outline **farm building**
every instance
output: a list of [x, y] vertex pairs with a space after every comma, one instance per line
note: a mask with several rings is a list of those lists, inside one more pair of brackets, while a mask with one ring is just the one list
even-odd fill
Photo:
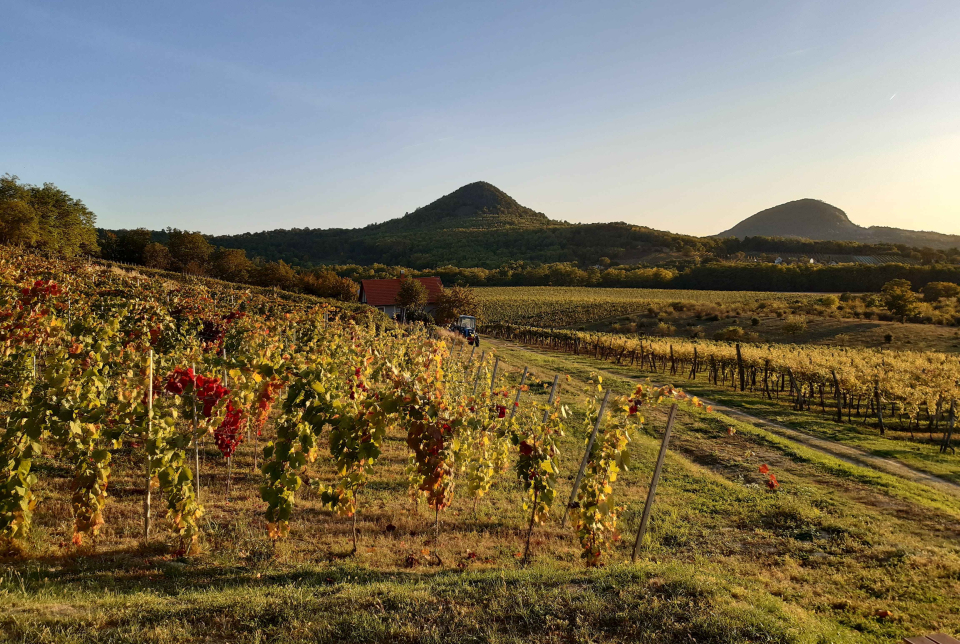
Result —
[[[360, 302], [373, 306], [390, 317], [394, 317], [402, 311], [402, 307], [396, 305], [396, 298], [401, 286], [402, 278], [395, 279], [379, 279], [361, 280], [360, 293]], [[435, 310], [438, 299], [443, 289], [443, 285], [440, 277], [423, 277], [419, 278], [412, 278], [421, 283], [426, 288], [428, 296], [425, 311], [432, 314]]]

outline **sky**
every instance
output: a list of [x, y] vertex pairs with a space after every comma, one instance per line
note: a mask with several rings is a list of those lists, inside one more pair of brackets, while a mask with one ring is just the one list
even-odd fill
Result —
[[59, 2], [0, 0], [0, 169], [34, 185], [49, 181], [86, 202], [103, 228], [174, 227], [217, 234], [299, 227], [355, 227], [395, 218], [475, 180], [489, 181], [523, 204], [556, 219], [578, 222], [621, 221], [695, 235], [712, 235], [767, 207], [805, 197], [819, 198], [845, 210], [855, 223], [960, 233], [960, 2], [919, 0], [538, 2], [244, 2]]

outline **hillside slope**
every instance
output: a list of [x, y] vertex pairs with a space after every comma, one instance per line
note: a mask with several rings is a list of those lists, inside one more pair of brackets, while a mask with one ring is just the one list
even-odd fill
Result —
[[833, 241], [850, 241], [864, 243], [888, 243], [939, 249], [947, 249], [960, 246], [960, 235], [953, 235], [880, 226], [864, 227], [853, 223], [843, 210], [820, 200], [806, 198], [781, 204], [757, 213], [745, 219], [730, 229], [715, 236], [720, 237], [736, 237], [742, 239], [748, 237], [788, 237]]
[[624, 254], [659, 248], [674, 248], [680, 239], [691, 245], [699, 244], [699, 238], [672, 234], [626, 223], [572, 224], [551, 220], [544, 214], [522, 205], [501, 190], [486, 182], [474, 182], [402, 217], [357, 229], [294, 229], [211, 237], [210, 242], [225, 247], [245, 249], [250, 255], [302, 265], [349, 263], [368, 264], [379, 263], [423, 268], [447, 265], [494, 268], [513, 261], [596, 263], [600, 257], [616, 258]]
[[402, 217], [368, 227], [368, 229], [382, 231], [408, 231], [416, 229], [478, 229], [516, 227], [540, 227], [559, 224], [543, 214], [521, 205], [506, 193], [489, 183], [480, 181], [468, 184], [441, 198]]

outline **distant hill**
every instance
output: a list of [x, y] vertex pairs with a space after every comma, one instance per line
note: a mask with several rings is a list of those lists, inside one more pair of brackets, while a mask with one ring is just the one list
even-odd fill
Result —
[[729, 230], [719, 233], [716, 237], [736, 237], [742, 239], [749, 237], [766, 237], [799, 238], [830, 241], [849, 241], [867, 244], [888, 243], [945, 250], [951, 248], [960, 247], [960, 235], [950, 235], [933, 232], [916, 231], [887, 227], [862, 227], [852, 222], [844, 211], [823, 201], [808, 198], [789, 202], [759, 212], [745, 219]]
[[476, 182], [464, 186], [402, 217], [357, 229], [293, 229], [210, 237], [210, 242], [224, 247], [244, 249], [252, 256], [302, 265], [335, 264], [386, 264], [422, 268], [450, 265], [465, 267], [495, 268], [511, 262], [579, 262], [592, 265], [604, 256], [613, 259], [624, 255], [648, 252], [654, 249], [674, 249], [699, 243], [700, 238], [663, 232], [624, 223], [574, 224], [552, 220], [542, 213], [522, 205], [501, 190], [486, 182]]
[[[856, 226], [840, 209], [817, 200], [807, 199], [784, 204], [757, 214], [718, 236], [704, 237], [677, 234], [622, 222], [578, 224], [552, 220], [542, 213], [522, 205], [497, 187], [483, 181], [471, 183], [401, 217], [355, 229], [329, 229], [299, 228], [207, 237], [214, 245], [245, 250], [250, 257], [308, 267], [333, 264], [388, 265], [424, 269], [447, 266], [497, 268], [510, 264], [578, 262], [581, 267], [608, 263], [637, 264], [684, 268], [738, 254], [829, 254], [855, 261], [879, 257], [921, 257], [910, 248], [926, 246], [945, 249], [960, 245], [960, 236]], [[167, 231], [152, 231], [154, 242], [167, 243]]]
[[519, 227], [540, 227], [558, 224], [543, 214], [521, 205], [503, 191], [488, 183], [480, 181], [468, 184], [441, 198], [402, 217], [368, 227], [370, 230], [407, 232], [417, 229], [481, 229]]

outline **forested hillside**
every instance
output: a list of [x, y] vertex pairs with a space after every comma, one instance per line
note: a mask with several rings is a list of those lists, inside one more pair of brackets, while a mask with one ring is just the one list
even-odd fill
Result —
[[[622, 222], [575, 224], [549, 219], [546, 215], [524, 206], [488, 182], [474, 182], [402, 217], [357, 229], [287, 229], [209, 237], [212, 244], [245, 250], [250, 256], [302, 266], [326, 264], [383, 264], [422, 268], [445, 266], [497, 268], [511, 262], [602, 264], [609, 262], [685, 268], [706, 259], [744, 259], [738, 255], [771, 255], [765, 259], [771, 262], [780, 254], [827, 255], [860, 262], [869, 257], [880, 256], [930, 262], [949, 258], [948, 250], [960, 244], [960, 237], [904, 231], [914, 236], [867, 234], [869, 230], [853, 224], [840, 209], [816, 200], [803, 200], [779, 206], [744, 220], [739, 226], [713, 238], [678, 234]], [[154, 236], [162, 241], [163, 232]]]

